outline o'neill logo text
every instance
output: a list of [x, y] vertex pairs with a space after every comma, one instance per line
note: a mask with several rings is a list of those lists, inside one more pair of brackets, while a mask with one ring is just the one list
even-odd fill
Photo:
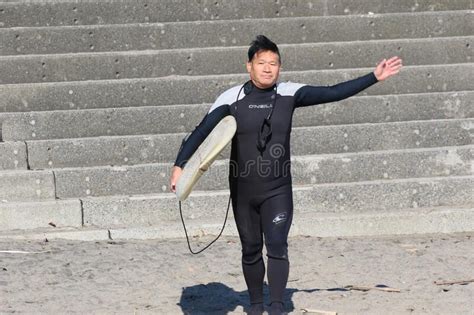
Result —
[[249, 107], [249, 109], [264, 109], [271, 108], [274, 106], [271, 104], [259, 104], [261, 105], [250, 104]]

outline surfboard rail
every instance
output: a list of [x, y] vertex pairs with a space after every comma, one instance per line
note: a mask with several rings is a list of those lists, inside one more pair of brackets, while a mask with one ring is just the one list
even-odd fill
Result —
[[186, 164], [180, 177], [176, 185], [176, 196], [180, 201], [184, 201], [192, 191], [195, 185], [204, 173], [208, 170], [212, 163], [216, 160], [218, 156], [232, 139], [237, 129], [237, 124], [235, 119], [231, 114], [221, 119], [192, 156]]

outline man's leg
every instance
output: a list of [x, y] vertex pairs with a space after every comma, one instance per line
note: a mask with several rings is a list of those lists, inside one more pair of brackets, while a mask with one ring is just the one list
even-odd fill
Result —
[[271, 193], [271, 196], [262, 203], [261, 208], [262, 225], [265, 238], [265, 243], [267, 251], [268, 261], [268, 266], [267, 275], [270, 292], [270, 302], [276, 304], [281, 303], [282, 307], [289, 272], [288, 247], [287, 239], [293, 216], [293, 208], [292, 189], [290, 183]]
[[265, 265], [262, 257], [263, 239], [260, 216], [256, 208], [251, 204], [250, 200], [253, 195], [250, 190], [245, 189], [246, 195], [240, 185], [234, 185], [231, 190], [232, 196], [232, 202], [234, 215], [242, 247], [242, 265], [244, 277], [247, 285], [251, 304], [257, 309], [261, 308], [263, 313], [263, 284], [265, 272]]

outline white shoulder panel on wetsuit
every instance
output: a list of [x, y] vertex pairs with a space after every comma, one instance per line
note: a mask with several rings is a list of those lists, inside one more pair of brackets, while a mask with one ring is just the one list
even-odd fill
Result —
[[302, 87], [308, 85], [306, 84], [295, 83], [293, 82], [288, 81], [286, 82], [281, 82], [277, 84], [277, 91], [279, 95], [284, 96], [294, 96], [297, 90], [298, 90]]
[[[208, 114], [212, 112], [212, 111], [220, 106], [225, 105], [230, 105], [234, 103], [237, 99], [236, 99], [239, 92], [243, 85], [244, 84], [237, 86], [236, 86], [229, 89], [224, 92], [220, 95], [219, 96], [211, 107], [208, 113]], [[239, 96], [239, 100], [243, 99], [245, 95], [242, 91]]]

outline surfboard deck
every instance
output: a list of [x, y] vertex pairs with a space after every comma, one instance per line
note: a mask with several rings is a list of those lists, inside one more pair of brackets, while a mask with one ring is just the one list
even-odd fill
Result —
[[237, 124], [234, 117], [230, 115], [223, 118], [214, 128], [199, 147], [186, 164], [180, 177], [176, 185], [176, 194], [179, 200], [182, 201], [186, 199], [201, 176], [208, 170], [212, 163], [216, 160], [218, 156], [232, 139], [237, 129]]

